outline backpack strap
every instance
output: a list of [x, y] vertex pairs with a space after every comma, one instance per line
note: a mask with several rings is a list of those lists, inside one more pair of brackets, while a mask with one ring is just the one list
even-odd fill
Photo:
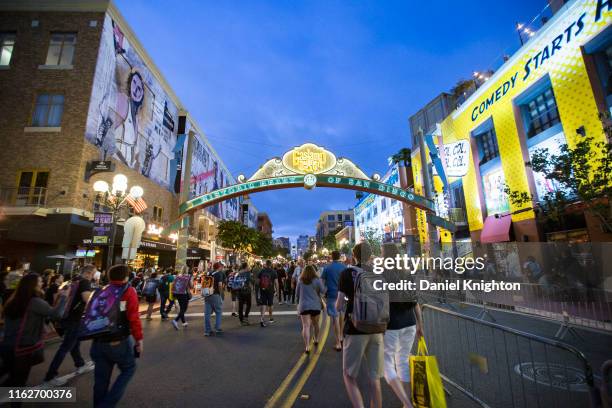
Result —
[[38, 342], [31, 346], [19, 347], [19, 344], [22, 338], [30, 308], [33, 297], [29, 302], [19, 327], [16, 338], [15, 347], [15, 355], [19, 357], [20, 356], [31, 354], [44, 347], [44, 344], [41, 338]]

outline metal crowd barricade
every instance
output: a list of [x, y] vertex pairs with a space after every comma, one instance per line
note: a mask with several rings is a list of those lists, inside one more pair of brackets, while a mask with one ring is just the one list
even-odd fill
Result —
[[[445, 303], [456, 311], [455, 303], [463, 303], [481, 306], [479, 318], [496, 321], [487, 309], [505, 309], [559, 321], [560, 325], [556, 335], [557, 339], [563, 339], [568, 333], [580, 338], [579, 334], [574, 330], [573, 326], [594, 328], [599, 330], [612, 331], [612, 292], [596, 288], [565, 288], [558, 286], [527, 283], [521, 283], [521, 289], [517, 291], [496, 291], [486, 292], [478, 290], [450, 290], [424, 291], [420, 293], [422, 298], [430, 302]], [[451, 278], [435, 278], [433, 282], [459, 282], [468, 278]]]
[[575, 348], [562, 342], [513, 329], [491, 322], [454, 312], [447, 309], [425, 304], [423, 308], [424, 332], [430, 354], [437, 357], [439, 368], [444, 380], [483, 407], [506, 408], [531, 407], [594, 407], [598, 405], [592, 369], [582, 352]]

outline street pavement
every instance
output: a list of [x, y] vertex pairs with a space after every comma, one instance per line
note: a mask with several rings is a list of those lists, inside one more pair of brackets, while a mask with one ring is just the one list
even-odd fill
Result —
[[[237, 318], [229, 316], [231, 304], [228, 296], [225, 301], [222, 327], [225, 332], [222, 336], [205, 337], [203, 326], [203, 301], [197, 297], [191, 302], [187, 313], [188, 327], [174, 330], [169, 321], [161, 321], [157, 311], [152, 321], [142, 320], [145, 335], [144, 352], [138, 363], [136, 372], [119, 407], [184, 407], [199, 406], [222, 407], [350, 407], [342, 379], [342, 354], [333, 349], [334, 337], [326, 319], [322, 321], [322, 334], [326, 341], [320, 345], [320, 353], [303, 354], [300, 323], [294, 305], [275, 305], [276, 322], [265, 328], [259, 327], [259, 310], [254, 306], [250, 315], [251, 326], [241, 327]], [[546, 406], [546, 398], [537, 396], [557, 392], [562, 399], [564, 394], [557, 389], [528, 380], [510, 369], [501, 376], [494, 371], [500, 366], [513, 367], [517, 361], [545, 360], [536, 345], [530, 348], [540, 359], [525, 354], [526, 347], [508, 346], [515, 339], [497, 336], [492, 341], [487, 328], [475, 326], [463, 327], [427, 312], [430, 323], [426, 329], [430, 351], [437, 355], [442, 372], [462, 385], [481, 384], [472, 390], [486, 399], [497, 392], [505, 401], [490, 406], [515, 406], [507, 397], [508, 391], [517, 402], [521, 391], [529, 395], [537, 395], [535, 400], [522, 401], [518, 406]], [[569, 336], [566, 340], [585, 352], [594, 368], [611, 355], [609, 337], [600, 333], [581, 331], [582, 340]], [[554, 337], [557, 325], [518, 314], [491, 311], [498, 323], [544, 336]], [[70, 379], [68, 386], [77, 388], [77, 406], [91, 406], [94, 372], [89, 372]], [[45, 362], [33, 369], [28, 386], [41, 385], [48, 364], [59, 344], [55, 342], [47, 345]], [[454, 408], [471, 408], [477, 405], [454, 388], [448, 385], [448, 406]], [[383, 407], [402, 407], [383, 379]], [[60, 369], [60, 377], [75, 372], [69, 355]], [[478, 355], [488, 357], [488, 372], [478, 374]], [[468, 356], [471, 364], [466, 365], [459, 353], [470, 351], [469, 344], [477, 344], [476, 351]], [[460, 313], [477, 316], [479, 309], [471, 306], [455, 308]], [[360, 376], [366, 404], [368, 399], [366, 377], [364, 373]], [[492, 356], [489, 346], [498, 353], [503, 345], [508, 353], [506, 357]], [[80, 346], [84, 356], [89, 356], [90, 341]], [[580, 397], [575, 402], [584, 401], [587, 396], [583, 390], [571, 395]], [[554, 350], [546, 350], [550, 362], [556, 362]], [[565, 362], [571, 369], [576, 365]]]
[[[327, 333], [327, 341], [321, 345], [321, 352], [304, 355], [300, 332], [301, 328], [294, 305], [275, 305], [276, 322], [265, 328], [259, 327], [259, 311], [255, 307], [250, 315], [251, 326], [241, 327], [237, 318], [225, 315], [231, 311], [231, 302], [226, 297], [222, 327], [225, 332], [222, 336], [205, 337], [203, 327], [203, 303], [201, 299], [192, 300], [187, 313], [188, 327], [174, 330], [169, 321], [161, 321], [157, 312], [151, 321], [142, 320], [145, 335], [144, 352], [137, 364], [137, 370], [119, 407], [189, 407], [194, 406], [217, 407], [350, 407], [341, 377], [342, 353], [334, 351], [333, 329], [323, 330], [322, 334]], [[93, 372], [89, 372], [70, 379], [67, 386], [76, 387], [77, 406], [92, 406]], [[33, 369], [28, 386], [40, 385], [58, 343], [47, 345], [45, 362]], [[449, 408], [470, 408], [475, 405], [452, 389], [453, 396], [449, 396]], [[382, 378], [384, 407], [402, 407]], [[69, 375], [75, 370], [71, 359], [68, 355], [60, 370], [60, 376]], [[89, 355], [90, 342], [84, 342], [81, 347], [84, 357]], [[326, 328], [328, 322], [324, 321], [321, 328]]]

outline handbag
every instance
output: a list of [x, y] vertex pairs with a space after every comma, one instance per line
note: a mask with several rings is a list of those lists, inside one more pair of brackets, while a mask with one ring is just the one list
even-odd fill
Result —
[[15, 356], [18, 358], [28, 359], [31, 366], [33, 366], [44, 362], [44, 343], [41, 339], [33, 345], [27, 346], [22, 347], [19, 345], [21, 340], [29, 312], [32, 300], [30, 300], [27, 307], [19, 327], [16, 338], [15, 345]]
[[418, 342], [417, 355], [410, 355], [409, 361], [411, 376], [411, 391], [412, 401], [415, 408], [446, 408], [446, 403], [444, 389], [441, 377], [439, 371], [436, 357], [428, 355], [425, 339], [421, 336]]

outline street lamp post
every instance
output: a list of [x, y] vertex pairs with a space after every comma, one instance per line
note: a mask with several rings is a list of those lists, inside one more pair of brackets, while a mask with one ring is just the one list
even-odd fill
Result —
[[113, 261], [117, 224], [117, 217], [121, 210], [127, 206], [126, 198], [130, 195], [135, 201], [143, 196], [144, 192], [143, 188], [137, 185], [132, 186], [128, 191], [128, 180], [126, 176], [122, 174], [116, 174], [113, 179], [112, 187], [110, 187], [106, 181], [100, 180], [94, 182], [93, 189], [96, 193], [96, 202], [100, 205], [111, 210], [112, 216], [112, 222], [111, 233], [108, 244], [107, 261], [107, 271], [112, 265]]

